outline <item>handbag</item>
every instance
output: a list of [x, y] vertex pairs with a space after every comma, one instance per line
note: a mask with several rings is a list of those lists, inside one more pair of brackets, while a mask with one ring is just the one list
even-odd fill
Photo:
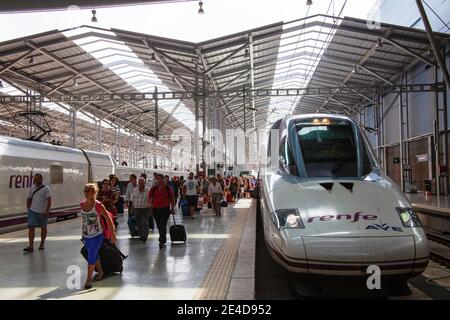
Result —
[[203, 207], [203, 199], [202, 197], [198, 197], [197, 208], [199, 210], [201, 210]]
[[228, 203], [224, 200], [221, 200], [220, 205], [222, 207], [228, 207]]
[[212, 204], [211, 201], [208, 201], [208, 205], [207, 203], [208, 209], [210, 209], [212, 208]]

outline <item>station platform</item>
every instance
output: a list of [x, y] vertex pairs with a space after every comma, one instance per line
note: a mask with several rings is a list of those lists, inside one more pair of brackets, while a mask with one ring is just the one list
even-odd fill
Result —
[[450, 197], [446, 196], [428, 196], [423, 193], [405, 193], [405, 195], [410, 201], [415, 211], [418, 215], [425, 229], [429, 232], [436, 232], [440, 234], [446, 235], [450, 234]]
[[[222, 209], [222, 217], [216, 217], [212, 209], [205, 208], [191, 220], [182, 218], [180, 214], [176, 215], [177, 222], [185, 226], [188, 239], [186, 244], [171, 244], [169, 234], [166, 247], [160, 250], [158, 244], [158, 230], [150, 232], [148, 241], [144, 244], [136, 238], [131, 239], [126, 222], [128, 215], [119, 216], [118, 239], [117, 245], [128, 258], [124, 260], [124, 270], [122, 274], [105, 275], [103, 281], [95, 282], [92, 289], [84, 291], [83, 286], [86, 276], [87, 263], [81, 255], [81, 217], [56, 223], [49, 224], [45, 251], [38, 251], [40, 231], [36, 231], [35, 249], [34, 253], [23, 253], [22, 249], [28, 245], [27, 230], [21, 230], [0, 235], [0, 299], [81, 299], [85, 300], [138, 299], [177, 300], [254, 299], [255, 232], [256, 224], [256, 202], [251, 199], [240, 199], [238, 202]], [[70, 289], [67, 284], [69, 278], [78, 266], [81, 273], [81, 289]], [[168, 228], [173, 223], [169, 219]]]
[[436, 209], [449, 209], [449, 213], [450, 211], [450, 197], [448, 196], [428, 196], [424, 194], [426, 193], [405, 193], [405, 195], [410, 201], [413, 205], [424, 206], [432, 207]]

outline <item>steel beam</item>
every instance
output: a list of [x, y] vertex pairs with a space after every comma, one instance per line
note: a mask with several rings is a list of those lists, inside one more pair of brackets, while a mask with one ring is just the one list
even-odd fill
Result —
[[223, 64], [233, 57], [245, 48], [248, 47], [248, 44], [245, 44], [241, 46], [234, 50], [229, 54], [221, 60], [216, 63], [212, 66], [209, 67], [205, 72], [205, 74], [209, 74]]
[[[69, 70], [74, 73], [79, 75], [109, 94], [115, 95], [110, 90], [95, 80], [91, 78], [91, 77], [79, 72], [79, 71], [74, 68], [69, 64], [59, 58], [44, 48], [42, 48], [38, 46], [31, 41], [26, 41], [26, 44], [32, 48], [39, 51], [46, 56], [52, 60], [62, 65]], [[127, 101], [124, 103], [126, 103], [132, 107], [144, 112], [145, 110]]]
[[11, 62], [5, 67], [3, 67], [0, 71], [0, 75], [7, 71], [11, 68], [16, 64], [26, 58], [33, 54], [33, 53], [37, 50], [33, 49], [24, 54], [15, 60]]
[[50, 95], [62, 88], [65, 85], [71, 81], [77, 78], [79, 76], [76, 74], [63, 81], [54, 88], [46, 93], [48, 95]]
[[427, 15], [422, 3], [422, 0], [416, 0], [416, 3], [426, 30], [427, 35], [435, 56], [436, 60], [441, 71], [448, 90], [450, 90], [450, 76], [445, 63], [444, 59], [440, 53], [440, 49], [436, 42], [434, 38], [433, 31]]
[[151, 47], [145, 39], [143, 41], [146, 46], [151, 50], [154, 52], [156, 59], [160, 62], [163, 67], [170, 75], [174, 77], [174, 79], [177, 84], [182, 90], [186, 90], [186, 89], [181, 83], [178, 78], [178, 74], [177, 76], [174, 72], [173, 73], [167, 65], [163, 60], [158, 52]]
[[380, 38], [384, 41], [389, 43], [395, 47], [405, 52], [423, 62], [431, 66], [435, 66], [437, 64], [420, 55], [408, 48], [393, 40], [388, 37], [382, 37], [384, 38]]
[[383, 81], [391, 86], [395, 86], [395, 84], [389, 80], [384, 77], [380, 75], [374, 71], [362, 65], [356, 65], [357, 69], [361, 69], [365, 71], [375, 77]]
[[[118, 102], [123, 101], [129, 104], [130, 101], [150, 101], [154, 100], [154, 93], [131, 93], [127, 94], [110, 92], [112, 93], [69, 95], [71, 94], [62, 94], [46, 97], [43, 95], [20, 95], [0, 96], [0, 102], [10, 103], [14, 102], [21, 103], [25, 103], [31, 101], [54, 102], [64, 102], [68, 103], [81, 102], [89, 103], [102, 102]], [[262, 88], [256, 89], [246, 89], [246, 94], [252, 93], [255, 98], [280, 96], [284, 97], [305, 96], [317, 96], [344, 95], [367, 94], [373, 91], [373, 87], [362, 87], [343, 86], [339, 87], [315, 87], [297, 88], [275, 89], [266, 89]], [[440, 81], [437, 85], [433, 83], [398, 85], [394, 84], [395, 88], [392, 92], [398, 92], [401, 88], [403, 92], [432, 92], [437, 91], [442, 92], [445, 88], [445, 84]], [[181, 92], [158, 92], [157, 96], [158, 100], [170, 100], [193, 99], [195, 93], [191, 91], [185, 91]], [[225, 90], [221, 91], [213, 90], [209, 94], [217, 95], [220, 99], [239, 97], [243, 97], [243, 89], [237, 90]], [[144, 114], [149, 112], [140, 108], [137, 109]], [[200, 91], [197, 96], [202, 97], [203, 95]]]

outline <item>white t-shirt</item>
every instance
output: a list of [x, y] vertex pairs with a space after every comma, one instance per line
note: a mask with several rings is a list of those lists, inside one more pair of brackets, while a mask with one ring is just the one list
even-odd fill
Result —
[[194, 196], [197, 195], [197, 187], [199, 186], [198, 181], [194, 179], [190, 180], [189, 179], [184, 182], [183, 186], [186, 186], [186, 195], [190, 196]]
[[30, 188], [28, 195], [28, 199], [32, 198], [32, 202], [30, 208], [33, 211], [37, 213], [45, 213], [47, 209], [47, 198], [51, 198], [51, 194], [49, 186], [45, 186], [38, 191], [32, 196], [34, 191], [38, 188], [34, 185]]

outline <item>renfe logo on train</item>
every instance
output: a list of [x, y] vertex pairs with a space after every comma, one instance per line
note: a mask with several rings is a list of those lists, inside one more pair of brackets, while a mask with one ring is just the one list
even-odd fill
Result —
[[363, 212], [357, 212], [353, 214], [347, 214], [329, 215], [313, 217], [308, 218], [307, 222], [310, 223], [318, 221], [323, 222], [331, 221], [336, 220], [344, 220], [352, 222], [357, 222], [361, 219], [362, 220], [377, 220], [379, 216], [368, 214], [363, 215]]
[[9, 179], [9, 188], [30, 188], [33, 184], [33, 171], [32, 169], [29, 175], [11, 175]]

